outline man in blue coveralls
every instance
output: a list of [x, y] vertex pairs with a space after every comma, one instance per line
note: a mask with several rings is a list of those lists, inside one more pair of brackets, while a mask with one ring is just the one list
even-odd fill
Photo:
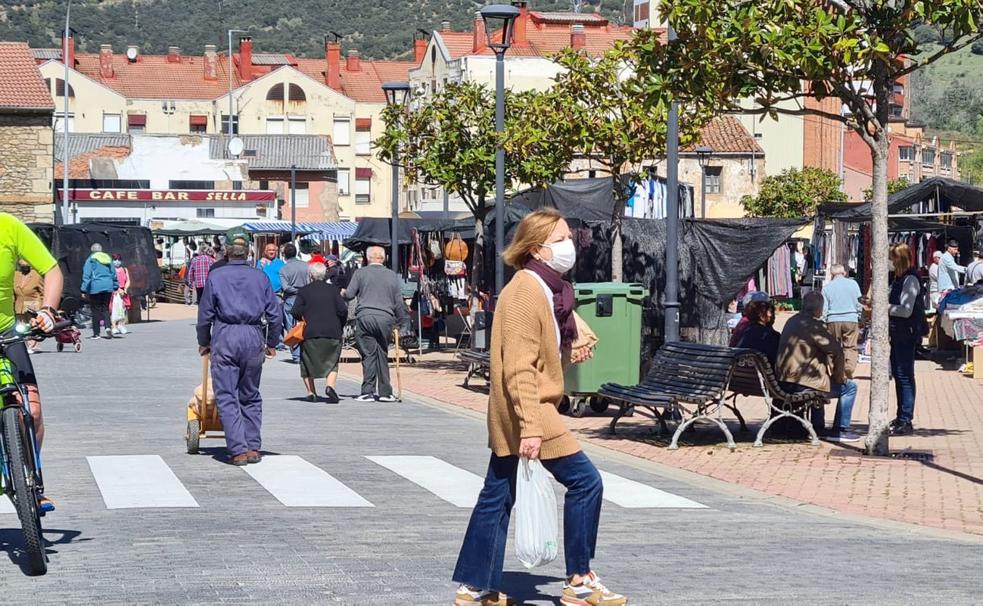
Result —
[[247, 260], [249, 249], [247, 233], [240, 228], [232, 228], [227, 234], [228, 263], [209, 274], [198, 309], [197, 335], [200, 355], [211, 353], [211, 373], [216, 401], [225, 434], [231, 464], [238, 466], [260, 462], [262, 410], [262, 399], [259, 388], [264, 358], [273, 358], [282, 328], [282, 320], [279, 302], [274, 295], [270, 281], [262, 271], [249, 266]]

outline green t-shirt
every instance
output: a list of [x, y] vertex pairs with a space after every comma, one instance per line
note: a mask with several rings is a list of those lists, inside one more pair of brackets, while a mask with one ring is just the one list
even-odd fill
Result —
[[0, 333], [9, 329], [15, 324], [13, 285], [18, 260], [23, 259], [43, 276], [56, 266], [57, 262], [38, 237], [23, 223], [15, 217], [6, 213], [0, 213]]

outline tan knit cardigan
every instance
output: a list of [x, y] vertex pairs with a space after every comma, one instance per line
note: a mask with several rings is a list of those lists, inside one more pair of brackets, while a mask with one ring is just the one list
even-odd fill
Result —
[[580, 447], [565, 425], [557, 409], [564, 392], [564, 377], [552, 308], [540, 283], [525, 271], [519, 271], [502, 291], [494, 316], [490, 349], [490, 395], [487, 420], [490, 447], [497, 456], [518, 455], [520, 439], [539, 436], [543, 439], [540, 458], [555, 459], [580, 452]]

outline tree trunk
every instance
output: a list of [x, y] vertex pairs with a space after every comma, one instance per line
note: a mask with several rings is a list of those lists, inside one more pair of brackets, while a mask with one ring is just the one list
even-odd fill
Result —
[[889, 148], [889, 139], [885, 121], [874, 138], [875, 146], [871, 151], [873, 160], [872, 199], [872, 282], [871, 286], [872, 310], [871, 340], [872, 344], [869, 425], [869, 431], [866, 441], [866, 454], [884, 456], [889, 454], [888, 436], [890, 373], [889, 364], [890, 348], [888, 332], [889, 308], [889, 294], [888, 275], [890, 270], [889, 261], [888, 216], [888, 190], [887, 167]]
[[613, 185], [615, 189], [613, 193], [615, 202], [613, 211], [611, 224], [612, 228], [611, 237], [611, 278], [612, 282], [620, 283], [624, 281], [623, 270], [623, 246], [622, 223], [625, 207], [626, 200], [622, 194], [623, 188], [620, 175], [614, 173], [613, 178]]

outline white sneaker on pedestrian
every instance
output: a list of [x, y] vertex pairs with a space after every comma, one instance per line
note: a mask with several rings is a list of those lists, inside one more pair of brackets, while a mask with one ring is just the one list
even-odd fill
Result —
[[129, 334], [129, 332], [125, 326], [119, 328], [119, 333], [123, 335], [125, 335]]
[[832, 442], [839, 443], [850, 443], [860, 441], [863, 437], [862, 435], [851, 431], [842, 431], [837, 435], [832, 436], [828, 439]]
[[119, 335], [121, 334], [121, 330], [117, 327], [115, 327], [112, 329], [112, 333], [115, 337], [115, 335]]
[[457, 589], [454, 606], [514, 606], [515, 602], [509, 599], [506, 595], [496, 592], [472, 588], [466, 585], [462, 585]]
[[375, 399], [378, 401], [381, 402], [391, 403], [400, 401], [395, 397], [396, 396], [391, 395], [387, 396], [381, 396]]
[[358, 402], [374, 402], [376, 399], [374, 394], [363, 394], [353, 399]]

